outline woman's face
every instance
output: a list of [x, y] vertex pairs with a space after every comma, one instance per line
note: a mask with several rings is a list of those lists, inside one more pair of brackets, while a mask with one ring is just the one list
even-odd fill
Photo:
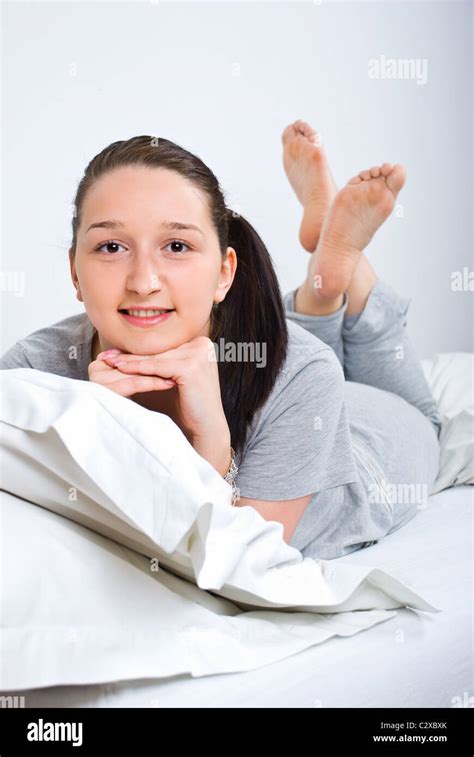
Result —
[[[92, 360], [103, 349], [117, 348], [124, 352], [142, 355], [162, 352], [176, 347], [200, 335], [210, 336], [210, 314], [213, 303], [222, 301], [233, 281], [237, 263], [235, 249], [228, 247], [225, 259], [221, 256], [216, 232], [212, 226], [204, 194], [178, 174], [170, 170], [132, 166], [116, 169], [99, 179], [87, 193], [83, 205], [75, 256], [70, 255], [71, 274], [79, 300], [83, 302], [89, 318], [97, 330], [100, 342], [94, 346]], [[120, 310], [135, 309], [172, 309], [172, 314], [151, 326], [137, 325], [125, 317]], [[179, 228], [183, 225], [192, 225], [197, 228]]]

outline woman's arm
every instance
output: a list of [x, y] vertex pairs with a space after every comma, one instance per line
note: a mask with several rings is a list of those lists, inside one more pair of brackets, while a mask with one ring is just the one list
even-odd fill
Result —
[[283, 537], [285, 541], [289, 544], [296, 528], [314, 494], [310, 494], [293, 500], [279, 501], [271, 501], [259, 500], [241, 497], [237, 500], [236, 505], [241, 507], [248, 505], [254, 507], [264, 519], [271, 521], [276, 521], [282, 523], [284, 528]]
[[[242, 507], [247, 505], [253, 507], [265, 520], [281, 522], [284, 528], [283, 539], [289, 544], [298, 523], [305, 511], [314, 494], [311, 494], [294, 499], [282, 501], [274, 501], [254, 499], [245, 497], [239, 497], [236, 502], [236, 506]], [[196, 451], [213, 466], [220, 475], [224, 476], [229, 468], [231, 460], [230, 441], [230, 434], [227, 426], [227, 434], [224, 430], [222, 436], [216, 435], [213, 440], [193, 441], [193, 446]]]
[[214, 436], [203, 439], [195, 438], [191, 439], [191, 443], [196, 452], [210, 463], [220, 475], [225, 476], [229, 468], [231, 461], [231, 442], [230, 431], [226, 423], [225, 427], [221, 433], [216, 432]]

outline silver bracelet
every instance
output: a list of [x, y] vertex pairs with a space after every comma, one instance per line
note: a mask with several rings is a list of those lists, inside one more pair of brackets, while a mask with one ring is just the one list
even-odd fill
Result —
[[235, 479], [238, 472], [238, 468], [235, 463], [235, 451], [231, 445], [231, 460], [229, 468], [227, 472], [223, 477], [232, 487], [232, 495], [231, 506], [235, 506], [237, 499], [239, 499], [238, 489], [235, 483]]

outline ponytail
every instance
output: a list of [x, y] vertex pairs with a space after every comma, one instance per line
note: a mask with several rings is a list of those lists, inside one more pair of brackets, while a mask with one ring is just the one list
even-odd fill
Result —
[[235, 450], [242, 450], [246, 440], [248, 427], [257, 411], [267, 399], [286, 358], [288, 343], [288, 332], [282, 295], [270, 255], [260, 236], [247, 220], [228, 209], [228, 245], [234, 248], [237, 254], [237, 267], [233, 282], [225, 298], [218, 306], [218, 314], [213, 312], [210, 338], [214, 343], [223, 340], [225, 345], [251, 344], [255, 350], [258, 343], [266, 358], [265, 365], [261, 367], [254, 361], [219, 361], [218, 365], [223, 407], [231, 434], [232, 444]]

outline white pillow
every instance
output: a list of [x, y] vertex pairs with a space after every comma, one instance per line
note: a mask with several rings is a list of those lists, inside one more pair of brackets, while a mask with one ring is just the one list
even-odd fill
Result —
[[439, 353], [429, 360], [421, 360], [424, 372], [442, 421], [439, 439], [440, 445], [440, 460], [439, 471], [431, 493], [436, 493], [451, 486], [462, 484], [474, 484], [474, 353], [455, 352], [457, 353]]
[[[5, 618], [1, 622], [4, 660], [1, 689], [142, 677], [147, 644], [140, 653], [139, 629], [149, 628], [152, 619], [168, 654], [157, 655], [148, 673], [154, 677], [182, 672], [182, 643], [169, 632], [174, 611], [161, 606], [161, 593], [156, 594], [157, 610], [150, 611], [148, 598], [141, 606], [129, 638], [121, 623], [132, 623], [128, 583], [122, 583], [124, 565], [145, 557], [157, 559], [161, 574], [174, 588], [198, 584], [193, 590], [201, 597], [209, 590], [218, 595], [218, 614], [238, 615], [249, 622], [254, 613], [240, 611], [267, 608], [280, 611], [254, 614], [280, 627], [282, 647], [274, 649], [277, 660], [296, 647], [283, 639], [281, 609], [290, 609], [291, 628], [307, 638], [303, 648], [342, 631], [340, 620], [351, 615], [351, 626], [361, 630], [394, 614], [381, 611], [407, 606], [436, 613], [436, 609], [403, 583], [381, 570], [306, 558], [282, 539], [283, 525], [263, 519], [252, 507], [231, 508], [231, 488], [206, 460], [200, 457], [168, 416], [151, 412], [97, 384], [23, 368], [1, 371], [2, 488], [16, 496], [3, 498], [11, 530], [5, 537], [11, 564], [2, 574]], [[268, 656], [235, 655], [235, 629], [222, 624], [221, 631], [227, 638], [220, 660], [186, 661], [202, 673], [249, 669], [268, 662]], [[49, 615], [47, 624], [35, 602], [37, 594], [31, 571], [23, 567], [36, 553], [39, 584]], [[64, 639], [64, 622], [76, 625], [87, 640], [75, 656]], [[98, 633], [93, 614], [101, 604], [109, 608]], [[260, 637], [247, 628], [249, 651], [260, 649]], [[110, 657], [95, 667], [84, 660], [92, 653], [88, 642], [99, 658]], [[316, 615], [308, 625], [308, 613], [325, 613], [323, 635]], [[112, 568], [107, 552], [124, 559], [120, 569]], [[108, 538], [96, 537], [77, 523]], [[62, 651], [56, 664], [54, 660], [58, 644]], [[24, 499], [23, 509], [10, 507]], [[196, 644], [195, 655], [202, 654], [202, 647]], [[232, 600], [231, 612], [223, 597]], [[70, 540], [67, 549], [57, 547]], [[18, 620], [18, 596], [22, 599]]]
[[68, 519], [5, 492], [0, 492], [0, 503], [3, 532], [2, 557], [2, 602], [0, 690], [9, 691], [59, 685], [86, 684], [190, 674], [194, 677], [215, 674], [246, 671], [275, 662], [335, 636], [348, 637], [397, 615], [395, 611], [377, 610], [338, 613], [334, 616], [266, 610], [244, 612], [234, 603], [208, 592], [162, 568], [154, 570], [149, 559]]

